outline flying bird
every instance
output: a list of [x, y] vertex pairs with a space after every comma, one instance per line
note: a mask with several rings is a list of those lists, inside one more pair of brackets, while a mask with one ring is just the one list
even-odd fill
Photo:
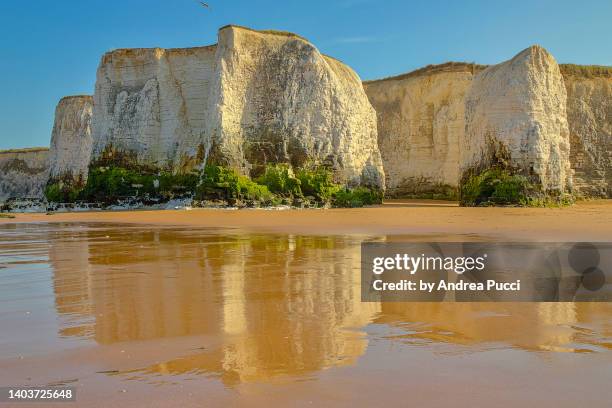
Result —
[[210, 8], [209, 4], [206, 3], [201, 1], [198, 1], [199, 4], [203, 7], [208, 9]]

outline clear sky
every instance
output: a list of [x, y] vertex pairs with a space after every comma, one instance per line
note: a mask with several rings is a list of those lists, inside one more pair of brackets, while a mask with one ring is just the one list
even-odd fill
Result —
[[206, 10], [191, 0], [0, 0], [0, 149], [33, 146], [48, 146], [55, 106], [62, 96], [93, 93], [97, 65], [102, 54], [113, 48], [140, 47], [184, 47], [216, 43], [216, 29], [230, 23], [261, 29], [275, 29], [295, 32], [311, 40], [320, 50], [349, 64], [365, 80], [407, 72], [425, 65], [453, 60], [490, 64], [506, 60], [531, 44], [540, 44], [549, 50], [558, 61], [582, 64], [612, 65], [612, 1], [519, 0], [503, 1], [311, 0], [307, 1], [237, 0], [207, 0], [212, 8]]

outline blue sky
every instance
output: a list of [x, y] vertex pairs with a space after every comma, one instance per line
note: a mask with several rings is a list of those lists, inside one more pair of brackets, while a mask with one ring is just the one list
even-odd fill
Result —
[[612, 0], [594, 1], [490, 1], [322, 0], [296, 1], [254, 0], [250, 1], [210, 0], [211, 10], [204, 10], [193, 0], [0, 0], [0, 149], [33, 146], [48, 146], [55, 106], [61, 96], [93, 93], [96, 69], [101, 55], [109, 49], [131, 47], [185, 47], [215, 43], [217, 27], [232, 23], [262, 29], [269, 28], [296, 32], [309, 39], [325, 53], [340, 59], [355, 69], [362, 78], [371, 79], [406, 72], [425, 65], [454, 60], [490, 64], [508, 59], [531, 44], [539, 44], [547, 48], [559, 61], [586, 64], [612, 65]]

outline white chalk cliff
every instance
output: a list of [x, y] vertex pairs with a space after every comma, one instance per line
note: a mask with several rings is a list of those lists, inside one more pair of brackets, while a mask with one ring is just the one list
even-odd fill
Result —
[[81, 184], [86, 181], [92, 146], [91, 121], [93, 101], [91, 96], [70, 96], [61, 99], [56, 108], [49, 155], [49, 175], [51, 180], [61, 180], [65, 182], [72, 182]]
[[332, 165], [339, 180], [353, 185], [364, 184], [382, 188], [384, 184], [382, 164], [376, 138], [376, 115], [368, 101], [358, 76], [344, 64], [323, 55], [309, 42], [296, 35], [277, 32], [261, 32], [233, 26], [220, 29], [218, 45], [185, 49], [134, 49], [113, 51], [103, 56], [97, 75], [93, 116], [93, 159], [123, 156], [122, 160], [132, 160], [140, 165], [180, 172], [203, 166], [205, 159], [237, 168], [246, 174], [255, 172], [266, 163], [288, 162], [297, 166], [326, 163]]
[[377, 143], [376, 115], [355, 72], [339, 61], [322, 55], [311, 43], [293, 34], [261, 32], [232, 27], [220, 30], [216, 66], [218, 73], [213, 100], [217, 101], [215, 116], [211, 122], [211, 134], [213, 138], [212, 154], [215, 160], [227, 161], [230, 165], [256, 171], [268, 162], [290, 162], [297, 168], [313, 162], [331, 164], [342, 180], [354, 185], [365, 184], [380, 187], [384, 184], [382, 164]]
[[132, 155], [139, 164], [178, 170], [197, 156], [198, 147], [205, 142], [204, 132], [209, 106], [208, 100], [214, 60], [215, 46], [183, 49], [123, 49], [110, 52], [104, 55], [98, 69], [94, 98], [94, 106], [92, 124], [93, 142], [93, 159], [99, 158], [106, 150]]
[[612, 69], [606, 70], [599, 67], [561, 66], [568, 95], [567, 111], [570, 134], [570, 159], [572, 168], [574, 172], [574, 190], [581, 195], [595, 197], [612, 198]]
[[378, 141], [383, 161], [386, 180], [387, 196], [406, 196], [433, 193], [441, 194], [457, 188], [459, 179], [460, 142], [465, 126], [465, 96], [471, 84], [475, 72], [483, 68], [473, 64], [449, 63], [435, 66], [431, 66], [403, 75], [364, 83], [365, 90], [378, 115]]
[[[550, 189], [556, 189], [555, 183], [573, 186], [573, 191], [579, 195], [594, 197], [612, 197], [612, 67], [559, 65], [563, 78], [559, 77], [556, 62], [542, 47], [530, 47], [511, 61], [492, 67], [475, 80], [475, 75], [488, 67], [471, 64], [451, 63], [426, 67], [400, 76], [365, 82], [364, 87], [378, 115], [378, 139], [386, 175], [388, 196], [430, 195], [443, 192], [441, 187], [458, 188], [462, 172], [471, 168], [490, 165], [497, 155], [509, 165], [524, 173], [533, 173], [537, 181], [544, 178]], [[569, 126], [569, 171], [567, 156], [566, 121]], [[566, 88], [567, 100], [565, 104], [562, 85]], [[469, 126], [466, 133], [466, 115]]]
[[501, 164], [530, 177], [535, 184], [546, 192], [562, 192], [571, 187], [572, 179], [569, 156], [570, 152], [569, 132], [566, 111], [567, 95], [560, 69], [554, 58], [540, 46], [532, 46], [508, 61], [488, 68], [476, 75], [466, 99], [466, 130], [461, 143], [461, 170], [463, 174], [497, 164]]
[[545, 192], [574, 191], [580, 195], [612, 198], [612, 67], [559, 66], [549, 53], [538, 45], [528, 48], [509, 61], [489, 67], [463, 63], [450, 63], [428, 67], [400, 76], [362, 83], [354, 71], [339, 61], [321, 54], [310, 42], [294, 34], [229, 26], [220, 29], [218, 45], [178, 49], [120, 49], [104, 54], [98, 68], [94, 97], [66, 97], [57, 106], [50, 151], [35, 149], [0, 152], [0, 198], [40, 196], [47, 182], [85, 182], [89, 166], [112, 162], [180, 173], [200, 168], [207, 163], [226, 165], [256, 177], [267, 163], [290, 163], [297, 167], [324, 164], [333, 167], [337, 181], [353, 186], [364, 185], [387, 189], [387, 196], [454, 195], [463, 177], [499, 163], [527, 176]]

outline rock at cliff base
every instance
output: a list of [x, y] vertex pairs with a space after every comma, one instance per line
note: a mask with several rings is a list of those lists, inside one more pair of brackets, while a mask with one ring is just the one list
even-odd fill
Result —
[[29, 149], [20, 149], [0, 151], [0, 203], [13, 198], [30, 198], [39, 199], [43, 197], [44, 187], [47, 181], [49, 172], [48, 160], [49, 150], [46, 148], [33, 148]]

